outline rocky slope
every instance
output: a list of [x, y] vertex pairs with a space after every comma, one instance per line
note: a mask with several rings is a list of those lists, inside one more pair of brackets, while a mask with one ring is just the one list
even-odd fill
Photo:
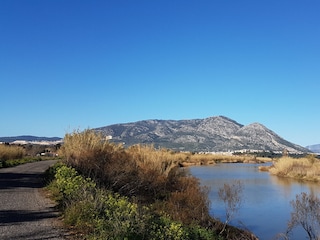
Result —
[[106, 135], [112, 136], [112, 141], [125, 143], [128, 146], [139, 143], [146, 144], [154, 144], [155, 147], [164, 147], [176, 150], [189, 151], [222, 152], [231, 151], [235, 151], [247, 149], [250, 150], [280, 151], [286, 149], [291, 153], [306, 152], [309, 150], [285, 140], [261, 124], [257, 123], [253, 123], [246, 126], [240, 124], [233, 120], [223, 116], [216, 116], [203, 119], [183, 120], [148, 120], [129, 123], [117, 124], [94, 129]]

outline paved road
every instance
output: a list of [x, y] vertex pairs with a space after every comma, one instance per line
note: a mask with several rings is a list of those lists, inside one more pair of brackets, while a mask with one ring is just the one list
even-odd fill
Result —
[[42, 173], [51, 165], [55, 163], [54, 159], [53, 160], [45, 161], [30, 163], [11, 168], [0, 169], [0, 239], [3, 240], [11, 239], [38, 240], [42, 239], [59, 240], [64, 239], [64, 233], [61, 227], [58, 227], [57, 215], [58, 215], [54, 208], [54, 203], [41, 193], [42, 183]]

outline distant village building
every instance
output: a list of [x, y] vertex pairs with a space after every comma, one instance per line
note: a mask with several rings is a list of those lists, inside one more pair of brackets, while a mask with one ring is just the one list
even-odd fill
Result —
[[105, 140], [107, 141], [112, 139], [112, 137], [113, 136], [109, 135], [107, 136], [106, 136]]

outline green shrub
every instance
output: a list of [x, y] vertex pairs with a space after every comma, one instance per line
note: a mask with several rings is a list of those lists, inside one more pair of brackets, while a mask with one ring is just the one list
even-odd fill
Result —
[[94, 202], [89, 199], [86, 200], [76, 201], [75, 201], [70, 204], [69, 205], [65, 210], [64, 215], [64, 223], [77, 229], [81, 229], [81, 232], [87, 234], [93, 231], [94, 231], [97, 215], [95, 207]]
[[[86, 130], [82, 132], [74, 132], [65, 136], [64, 143], [60, 153], [66, 158], [66, 162], [87, 176], [93, 178], [94, 180], [108, 189], [130, 198], [134, 197], [139, 203], [146, 204], [151, 204], [157, 202], [163, 202], [165, 206], [161, 210], [169, 209], [168, 213], [172, 216], [174, 220], [179, 221], [185, 224], [189, 224], [193, 222], [202, 223], [206, 222], [208, 217], [208, 206], [207, 191], [200, 187], [200, 183], [192, 177], [187, 175], [185, 171], [178, 167], [178, 161], [172, 152], [164, 149], [156, 150], [151, 146], [146, 146], [138, 145], [125, 149], [121, 146], [103, 140], [102, 135], [98, 134], [91, 130]], [[184, 207], [182, 202], [187, 202]]]
[[164, 213], [163, 215], [155, 217], [151, 223], [147, 239], [158, 240], [158, 239], [163, 240], [169, 239], [172, 240], [208, 240], [223, 239], [218, 237], [214, 231], [209, 229], [204, 228], [198, 225], [191, 225], [193, 226], [183, 225], [182, 223], [172, 220], [170, 216]]
[[188, 239], [188, 235], [184, 228], [182, 224], [177, 222], [172, 221], [168, 216], [161, 216], [159, 217], [153, 221], [150, 228], [149, 239], [154, 240], [175, 240]]
[[100, 235], [103, 240], [106, 236], [108, 239], [123, 239], [130, 236], [138, 235], [139, 233], [144, 231], [144, 222], [147, 222], [146, 217], [142, 216], [138, 209], [138, 205], [130, 202], [127, 198], [102, 189], [98, 189], [93, 181], [89, 178], [84, 178], [73, 168], [61, 165], [55, 165], [49, 172], [55, 171], [55, 180], [51, 183], [50, 190], [54, 189], [56, 199], [58, 199], [65, 212], [65, 222], [66, 224], [75, 226], [85, 232], [91, 232], [93, 237], [98, 239]]
[[12, 159], [0, 162], [0, 168], [4, 168], [17, 166], [22, 164], [34, 162], [39, 161], [43, 160], [42, 159], [41, 157], [23, 157], [25, 158], [17, 159]]
[[210, 240], [219, 239], [223, 239], [222, 237], [220, 238], [217, 235], [212, 229], [209, 229], [201, 227], [199, 225], [196, 225], [192, 226], [187, 229], [188, 233], [188, 236], [190, 240]]
[[66, 203], [69, 201], [76, 199], [80, 199], [86, 195], [85, 193], [92, 190], [96, 185], [90, 178], [86, 178], [86, 179], [77, 173], [77, 171], [73, 168], [68, 167], [64, 165], [61, 166], [56, 169], [55, 180], [56, 178], [54, 185], [57, 189], [59, 191], [61, 200]]
[[140, 220], [140, 215], [138, 211], [138, 205], [129, 201], [126, 197], [119, 196], [121, 195], [109, 193], [111, 192], [102, 191], [99, 196], [100, 206], [99, 213], [100, 211], [99, 218], [96, 224], [96, 228], [101, 232], [105, 233], [108, 237], [108, 239], [124, 239], [130, 236], [139, 235], [141, 225]]
[[60, 168], [65, 165], [65, 164], [60, 161], [56, 163], [52, 166], [48, 168], [45, 172], [45, 178], [46, 182], [48, 185], [53, 182], [56, 178], [55, 175], [56, 173], [58, 168]]
[[[66, 135], [60, 153], [71, 167], [63, 166], [58, 168], [55, 175], [56, 179], [51, 186], [62, 206], [67, 208], [65, 215], [66, 221], [90, 233], [91, 239], [216, 239], [216, 233], [220, 225], [209, 214], [208, 188], [202, 187], [197, 179], [189, 175], [182, 169], [178, 167], [179, 162], [172, 152], [162, 149], [156, 150], [151, 146], [134, 146], [127, 149], [104, 140], [101, 135], [89, 130], [82, 132], [76, 132]], [[82, 175], [77, 174], [78, 170]]]
[[64, 210], [64, 220], [67, 225], [73, 226], [89, 236], [88, 238], [93, 239], [152, 239], [156, 240], [161, 239], [183, 240], [194, 239], [216, 239], [214, 233], [198, 226], [189, 227], [178, 221], [174, 221], [168, 213], [155, 214], [150, 207], [144, 206], [140, 206], [136, 203], [131, 202], [128, 198], [104, 189], [97, 188], [96, 184], [89, 178], [85, 178], [79, 174], [75, 169], [57, 162], [48, 172], [48, 176], [55, 175], [55, 180], [51, 182], [50, 188], [55, 190], [55, 194]]

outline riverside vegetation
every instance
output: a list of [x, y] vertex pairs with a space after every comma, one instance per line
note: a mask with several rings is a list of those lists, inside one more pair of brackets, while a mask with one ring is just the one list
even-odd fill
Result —
[[[256, 239], [251, 233], [226, 225], [239, 207], [242, 186], [235, 182], [235, 187], [227, 185], [218, 190], [220, 197], [226, 205], [226, 222], [222, 223], [208, 215], [209, 208], [208, 189], [200, 185], [198, 180], [190, 175], [182, 166], [215, 164], [221, 162], [259, 162], [274, 161], [272, 166], [260, 170], [268, 170], [272, 174], [282, 177], [289, 177], [302, 180], [320, 181], [320, 160], [313, 155], [309, 155], [299, 159], [286, 156], [278, 159], [259, 158], [252, 156], [230, 156], [205, 154], [177, 153], [163, 149], [156, 150], [151, 146], [133, 146], [127, 149], [101, 140], [101, 136], [89, 130], [65, 135], [65, 143], [60, 152], [66, 161], [60, 162], [46, 172], [50, 183], [49, 187], [64, 213], [64, 219], [66, 224], [75, 228], [86, 239]], [[292, 211], [285, 239], [289, 239], [289, 235], [292, 230], [299, 226], [304, 229], [311, 240], [320, 239], [320, 199], [313, 194], [302, 193], [296, 196], [296, 200], [291, 201]], [[44, 150], [39, 146], [22, 146], [0, 145], [0, 167], [9, 167], [28, 162], [49, 159], [46, 157], [35, 157], [37, 153]]]
[[179, 167], [179, 163], [186, 159], [181, 156], [192, 156], [178, 154], [162, 149], [156, 150], [151, 146], [133, 146], [126, 149], [122, 146], [113, 144], [107, 141], [102, 141], [100, 135], [90, 130], [80, 132], [76, 131], [65, 136], [63, 145], [60, 150], [60, 154], [66, 159], [48, 170], [48, 175], [52, 181], [49, 186], [63, 213], [65, 223], [77, 230], [79, 234], [84, 234], [80, 238], [91, 239], [229, 239], [257, 239], [251, 233], [224, 224], [209, 215], [208, 189], [200, 185], [199, 180], [191, 176], [186, 169]]
[[[293, 229], [297, 227], [301, 227], [305, 231], [307, 235], [310, 240], [320, 240], [320, 198], [312, 192], [308, 194], [304, 192], [297, 195], [296, 194], [296, 199], [291, 201], [290, 203], [292, 207], [291, 218], [288, 224], [287, 232], [284, 236], [284, 239], [289, 239], [289, 236]], [[284, 177], [291, 178], [303, 181], [311, 181], [320, 182], [320, 159], [315, 155], [308, 155], [301, 158], [296, 158], [284, 156], [274, 161], [273, 165], [269, 167], [263, 167], [259, 170], [268, 171], [272, 174], [280, 177]]]
[[279, 159], [277, 159], [271, 167], [267, 169], [271, 174], [276, 175], [282, 177], [287, 177], [301, 180], [314, 181], [320, 181], [320, 160], [314, 155], [307, 155], [306, 157], [300, 158], [294, 158], [285, 156]]

